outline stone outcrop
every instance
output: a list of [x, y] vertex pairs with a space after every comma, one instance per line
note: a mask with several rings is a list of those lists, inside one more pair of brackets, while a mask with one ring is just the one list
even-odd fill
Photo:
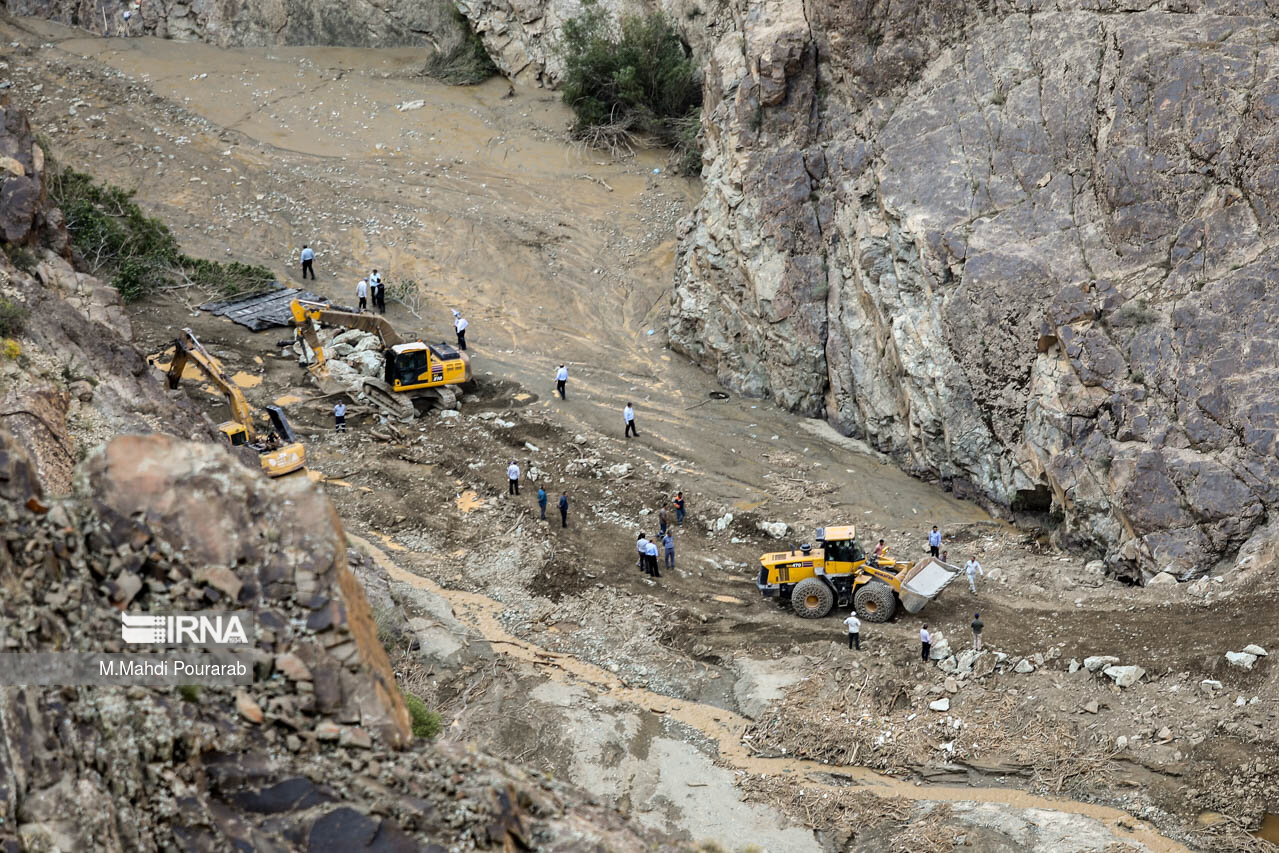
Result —
[[[557, 52], [557, 43], [565, 22], [581, 14], [584, 5], [578, 0], [457, 0], [456, 5], [482, 40], [490, 57], [505, 76], [523, 83], [553, 86], [559, 81], [563, 68]], [[716, 6], [703, 0], [598, 0], [597, 5], [615, 22], [627, 15], [641, 15], [651, 11], [660, 11], [675, 23], [696, 54], [701, 55], [711, 48], [722, 27]]]
[[1273, 107], [1279, 79], [1279, 25], [1260, 5], [1241, 2], [1037, 3], [846, 3], [767, 0], [734, 5], [730, 28], [706, 55], [704, 130], [708, 145], [704, 198], [682, 229], [669, 330], [672, 343], [742, 392], [769, 396], [800, 414], [824, 418], [922, 475], [1006, 513], [1053, 526], [1061, 544], [1104, 553], [1111, 570], [1140, 579], [1164, 569], [1182, 578], [1205, 571], [1247, 542], [1279, 502], [1273, 370], [1279, 316], [1276, 148]]
[[463, 41], [467, 32], [448, 0], [351, 0], [264, 0], [258, 3], [235, 0], [160, 0], [136, 5], [126, 0], [4, 0], [4, 7], [10, 14], [37, 16], [109, 36], [151, 35], [187, 41], [203, 41], [222, 47], [288, 45], [313, 45], [385, 47], [429, 45], [446, 53]]

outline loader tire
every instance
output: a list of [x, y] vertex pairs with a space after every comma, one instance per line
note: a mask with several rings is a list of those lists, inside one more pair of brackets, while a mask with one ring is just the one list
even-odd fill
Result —
[[882, 582], [873, 580], [861, 586], [854, 595], [854, 607], [859, 619], [872, 623], [881, 623], [890, 621], [894, 616], [897, 604], [896, 597], [891, 587]]
[[821, 618], [827, 615], [832, 609], [834, 605], [834, 594], [831, 588], [821, 580], [815, 577], [805, 579], [797, 584], [792, 591], [791, 602], [793, 611], [802, 618]]

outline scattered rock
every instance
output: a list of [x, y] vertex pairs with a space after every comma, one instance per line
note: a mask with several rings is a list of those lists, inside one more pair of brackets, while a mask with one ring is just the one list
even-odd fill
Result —
[[1035, 671], [1035, 667], [1027, 658], [1022, 658], [1016, 665], [1014, 668], [1014, 672], [1022, 674], [1027, 674]]
[[1090, 656], [1083, 659], [1083, 666], [1089, 672], [1094, 673], [1108, 666], [1119, 664], [1119, 658], [1112, 656]]
[[275, 656], [275, 669], [293, 681], [312, 681], [311, 671], [307, 666], [296, 654], [290, 652]]
[[264, 716], [261, 708], [245, 691], [237, 691], [235, 695], [235, 706], [240, 715], [252, 723], [259, 724], [263, 722]]
[[330, 720], [322, 720], [314, 728], [313, 733], [317, 741], [328, 742], [337, 741], [341, 734], [341, 728], [337, 724]]
[[1138, 666], [1130, 665], [1128, 666], [1109, 666], [1102, 672], [1114, 681], [1116, 685], [1122, 688], [1126, 688], [1134, 684], [1144, 676], [1145, 670]]
[[1095, 700], [1091, 700], [1084, 705], [1083, 709], [1086, 713], [1093, 714], [1099, 713], [1099, 703]]
[[1213, 696], [1223, 688], [1222, 682], [1211, 679], [1204, 679], [1199, 682], [1199, 688], [1205, 695]]
[[1243, 648], [1243, 653], [1250, 654], [1259, 657], [1264, 657], [1269, 655], [1264, 648], [1254, 644], [1251, 644]]
[[958, 692], [959, 688], [958, 682], [952, 677], [945, 678], [944, 688], [947, 692], [953, 694]]
[[370, 749], [372, 746], [372, 741], [368, 732], [359, 727], [342, 727], [339, 736], [339, 745], [345, 747], [351, 748]]
[[1178, 582], [1176, 577], [1170, 573], [1165, 571], [1157, 573], [1146, 582], [1146, 586], [1175, 586]]
[[1225, 654], [1225, 659], [1230, 665], [1248, 670], [1251, 670], [1258, 659], [1256, 655], [1245, 652], [1236, 652], [1230, 651]]
[[947, 712], [950, 708], [950, 698], [944, 697], [929, 703], [930, 710], [937, 712]]
[[766, 533], [773, 538], [780, 539], [786, 536], [789, 531], [789, 526], [784, 522], [776, 521], [778, 522], [758, 522], [757, 528]]

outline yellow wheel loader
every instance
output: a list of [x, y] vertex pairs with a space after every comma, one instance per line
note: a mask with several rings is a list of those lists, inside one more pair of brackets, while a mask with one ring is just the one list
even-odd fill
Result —
[[961, 573], [958, 568], [932, 557], [913, 563], [892, 560], [885, 555], [878, 558], [866, 556], [856, 539], [855, 526], [820, 527], [816, 532], [816, 547], [806, 544], [796, 550], [763, 554], [757, 584], [762, 595], [790, 603], [792, 610], [803, 618], [822, 618], [836, 607], [852, 606], [861, 620], [868, 622], [888, 622], [900, 606], [912, 615], [918, 612]]
[[190, 329], [185, 329], [175, 340], [174, 356], [167, 373], [168, 388], [177, 389], [188, 362], [194, 364], [226, 398], [232, 419], [219, 425], [219, 429], [233, 448], [246, 447], [256, 452], [265, 473], [271, 477], [280, 477], [304, 468], [306, 459], [305, 447], [296, 440], [283, 411], [277, 406], [266, 406], [273, 431], [260, 438], [256, 430], [253, 411], [240, 388], [225, 374], [220, 365], [204, 348]]
[[339, 311], [321, 303], [293, 299], [290, 305], [295, 333], [313, 353], [315, 364], [309, 369], [323, 392], [334, 393], [343, 390], [332, 377], [327, 366], [327, 357], [316, 330], [316, 323], [377, 334], [382, 342], [385, 367], [382, 381], [363, 376], [361, 388], [390, 413], [411, 417], [415, 414], [411, 399], [417, 397], [445, 399], [451, 395], [445, 386], [460, 385], [471, 379], [469, 355], [446, 343], [434, 344], [402, 338], [388, 321], [378, 315]]

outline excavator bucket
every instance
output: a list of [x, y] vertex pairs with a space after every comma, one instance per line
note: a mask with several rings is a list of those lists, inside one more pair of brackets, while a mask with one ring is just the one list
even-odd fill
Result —
[[916, 563], [906, 574], [901, 583], [899, 597], [905, 610], [911, 614], [917, 613], [930, 601], [938, 595], [961, 574], [960, 568], [930, 556]]

